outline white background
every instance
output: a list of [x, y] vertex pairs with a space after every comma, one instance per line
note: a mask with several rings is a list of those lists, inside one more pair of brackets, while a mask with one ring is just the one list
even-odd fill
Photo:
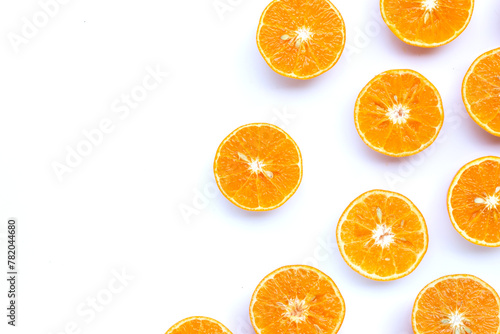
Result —
[[[486, 249], [467, 242], [451, 227], [446, 208], [446, 193], [452, 178], [461, 166], [477, 157], [499, 154], [499, 140], [478, 127], [466, 113], [461, 100], [461, 82], [472, 61], [484, 52], [500, 46], [500, 3], [493, 0], [478, 0], [469, 28], [451, 44], [432, 50], [413, 48], [399, 41], [382, 22], [376, 0], [334, 0], [347, 26], [347, 47], [336, 67], [318, 78], [303, 82], [278, 76], [266, 64], [256, 48], [255, 37], [259, 17], [269, 0], [220, 0], [231, 9], [221, 13], [215, 9], [213, 0], [176, 1], [138, 0], [73, 0], [63, 5], [50, 21], [16, 50], [7, 36], [21, 34], [25, 16], [29, 21], [42, 10], [36, 0], [2, 1], [0, 4], [1, 47], [0, 78], [0, 168], [1, 272], [5, 273], [5, 224], [10, 216], [19, 218], [19, 327], [13, 330], [5, 325], [6, 281], [0, 279], [1, 333], [164, 333], [174, 322], [191, 315], [206, 315], [220, 320], [236, 334], [252, 334], [247, 310], [253, 289], [266, 274], [285, 264], [312, 264], [332, 277], [345, 298], [347, 311], [340, 333], [411, 334], [410, 316], [413, 302], [420, 289], [432, 280], [446, 274], [463, 273], [478, 275], [500, 291], [499, 249]], [[384, 284], [363, 278], [348, 267], [339, 255], [334, 236], [337, 220], [346, 206], [361, 193], [375, 188], [395, 190], [409, 197], [425, 215], [430, 235], [429, 251], [413, 275]], [[249, 213], [236, 208], [215, 189], [212, 167], [215, 151], [224, 137], [240, 125], [252, 122], [273, 122], [285, 129], [298, 143], [304, 158], [304, 178], [298, 191], [283, 207], [268, 213]], [[435, 84], [443, 97], [446, 119], [438, 140], [427, 150], [409, 159], [387, 158], [369, 149], [360, 139], [353, 124], [353, 107], [358, 93], [369, 80], [383, 70], [406, 67], [419, 71]], [[82, 162], [59, 180], [53, 169], [54, 162], [65, 163], [68, 147], [75, 149], [85, 138], [83, 132], [97, 128], [103, 119], [111, 119], [114, 127]], [[169, 71], [169, 76], [126, 117], [113, 111], [112, 104], [139, 86], [147, 74], [146, 67]], [[113, 284], [113, 271], [125, 271], [133, 277], [119, 293], [109, 293], [108, 283]], [[86, 302], [98, 296], [107, 303], [91, 320]], [[76, 325], [77, 331], [64, 331]]]

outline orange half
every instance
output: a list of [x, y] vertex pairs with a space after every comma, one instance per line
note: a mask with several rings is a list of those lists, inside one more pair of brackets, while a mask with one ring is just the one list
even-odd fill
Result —
[[279, 268], [268, 275], [260, 282], [252, 296], [250, 307], [250, 318], [254, 329], [257, 334], [275, 334], [279, 333], [296, 334], [334, 334], [338, 332], [345, 316], [345, 306], [343, 298], [333, 280], [327, 275], [315, 268], [303, 265], [296, 265]]
[[338, 61], [343, 51], [345, 44], [345, 26], [341, 14], [329, 0], [274, 0], [266, 8], [261, 16], [257, 32], [257, 46], [266, 63], [276, 72], [287, 77], [299, 79], [308, 79], [316, 77], [332, 68]]
[[407, 198], [400, 194], [384, 190], [371, 190], [358, 197], [347, 207], [340, 219], [337, 228], [337, 241], [342, 257], [351, 268], [360, 274], [370, 279], [382, 281], [394, 280], [408, 275], [415, 270], [425, 255], [428, 245], [428, 233], [424, 218], [415, 205]]
[[165, 334], [232, 334], [225, 326], [216, 320], [206, 317], [195, 316], [184, 319], [173, 325]]
[[473, 120], [485, 130], [496, 136], [500, 136], [500, 47], [483, 54], [475, 60], [467, 72], [464, 79], [462, 87], [462, 96], [466, 109]]
[[467, 240], [478, 245], [492, 247], [500, 247], [500, 157], [489, 156], [477, 159], [467, 164], [460, 169], [454, 178], [449, 188], [447, 204], [450, 219], [455, 229]]
[[380, 0], [380, 6], [383, 19], [393, 33], [404, 42], [411, 45], [428, 48], [440, 46], [449, 43], [459, 36], [466, 28], [470, 21], [472, 16], [474, 5], [474, 0]]
[[430, 81], [416, 71], [406, 70], [392, 70], [381, 73], [369, 82], [360, 93], [356, 102], [354, 114], [356, 128], [362, 140], [372, 149], [383, 154], [395, 157], [411, 156], [418, 153], [431, 145], [437, 137], [444, 122], [444, 114], [442, 102], [439, 92]]
[[295, 193], [299, 186], [302, 178], [302, 160], [300, 151], [297, 145], [289, 135], [277, 126], [265, 123], [255, 123], [239, 127], [223, 140], [217, 151], [214, 163], [214, 172], [216, 181], [220, 190], [227, 199], [240, 208], [252, 211], [265, 211], [274, 209], [282, 205]]
[[477, 277], [470, 275], [451, 275], [442, 277], [430, 283], [420, 292], [415, 301], [412, 314], [412, 326], [415, 334], [500, 334], [500, 300], [496, 291], [489, 285]]

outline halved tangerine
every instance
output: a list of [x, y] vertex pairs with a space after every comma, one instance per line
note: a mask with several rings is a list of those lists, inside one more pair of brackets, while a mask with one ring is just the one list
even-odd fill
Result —
[[474, 4], [474, 0], [380, 0], [380, 6], [383, 19], [393, 33], [404, 42], [411, 45], [428, 48], [440, 46], [449, 43], [459, 36], [466, 28], [470, 21], [473, 12]]
[[462, 96], [466, 109], [473, 120], [485, 130], [496, 136], [500, 136], [500, 47], [483, 54], [475, 60], [465, 75], [462, 87]]
[[211, 318], [198, 316], [194, 316], [182, 320], [173, 325], [165, 334], [232, 334], [224, 325], [216, 320]]
[[467, 164], [460, 169], [454, 178], [449, 188], [447, 204], [449, 215], [454, 228], [467, 240], [478, 245], [492, 247], [500, 247], [500, 157], [488, 156], [473, 161]]
[[329, 0], [273, 0], [265, 9], [260, 19], [257, 34], [257, 46], [266, 63], [276, 72], [287, 77], [299, 79], [308, 79], [318, 76], [332, 68], [340, 58], [345, 45], [345, 26], [341, 14]]
[[394, 280], [408, 275], [415, 270], [425, 255], [428, 245], [428, 233], [424, 218], [415, 205], [407, 198], [400, 194], [384, 190], [371, 190], [358, 197], [346, 208], [339, 221], [337, 228], [337, 241], [342, 257], [351, 268], [360, 274], [370, 279], [382, 281]]
[[451, 275], [442, 277], [430, 283], [420, 292], [415, 301], [412, 314], [412, 326], [415, 334], [500, 334], [500, 300], [496, 291], [489, 285], [477, 277], [470, 275]]
[[409, 156], [420, 152], [431, 145], [437, 137], [444, 122], [444, 114], [442, 102], [439, 92], [431, 82], [416, 71], [407, 70], [392, 70], [381, 73], [369, 82], [360, 93], [356, 102], [354, 115], [356, 128], [361, 138], [369, 147], [378, 152], [387, 155], [397, 157]]
[[258, 285], [252, 297], [250, 307], [250, 318], [254, 329], [257, 334], [275, 334], [279, 333], [296, 334], [334, 334], [338, 332], [345, 316], [345, 305], [342, 295], [331, 278], [319, 270], [305, 265], [295, 265], [280, 268], [267, 275]]
[[295, 193], [299, 186], [302, 178], [302, 160], [300, 151], [297, 145], [287, 133], [275, 125], [264, 123], [255, 123], [242, 126], [235, 130], [225, 138], [218, 148], [214, 163], [214, 172], [216, 181], [220, 190], [227, 199], [240, 208], [252, 211], [265, 211], [274, 209], [282, 205]]

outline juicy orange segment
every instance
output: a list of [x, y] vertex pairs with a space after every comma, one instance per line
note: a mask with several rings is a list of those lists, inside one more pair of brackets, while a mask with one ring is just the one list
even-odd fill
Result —
[[165, 334], [232, 334], [225, 326], [216, 320], [206, 317], [201, 317], [197, 316], [184, 319], [173, 325]]
[[393, 33], [404, 42], [411, 45], [428, 48], [440, 46], [449, 43], [460, 35], [466, 28], [470, 21], [473, 12], [474, 0], [381, 0], [380, 4], [382, 16], [385, 22]]
[[391, 70], [382, 73], [374, 78], [366, 85], [357, 98], [354, 115], [356, 128], [363, 141], [374, 150], [389, 156], [400, 157], [412, 155], [422, 151], [433, 143], [437, 137], [444, 121], [444, 115], [441, 97], [434, 85], [419, 73], [411, 70]]
[[338, 332], [342, 324], [345, 314], [345, 306], [343, 298], [333, 280], [325, 274], [317, 269], [302, 265], [282, 267], [266, 276], [258, 285], [252, 297], [250, 307], [250, 318], [254, 329], [257, 334], [274, 334], [278, 333], [297, 334], [334, 334]]
[[427, 251], [428, 243], [428, 236], [426, 224], [423, 216], [414, 204], [407, 198], [400, 194], [383, 190], [373, 190], [363, 194], [354, 200], [346, 209], [340, 219], [337, 228], [337, 241], [342, 257], [351, 268], [360, 274], [370, 279], [383, 281], [394, 280], [410, 274], [419, 264]]
[[260, 19], [257, 34], [257, 45], [260, 52], [267, 63], [275, 72], [288, 77], [299, 79], [308, 79], [318, 76], [332, 68], [339, 59], [345, 46], [345, 27], [344, 22], [339, 12], [329, 0], [273, 0], [264, 11]]
[[264, 123], [256, 123], [242, 126], [231, 133], [220, 145], [217, 151], [214, 164], [214, 172], [217, 185], [225, 197], [240, 208], [253, 211], [263, 211], [275, 209], [285, 203], [295, 192], [299, 186], [302, 178], [302, 160], [299, 148], [288, 134], [276, 126]]
[[430, 283], [419, 293], [414, 304], [412, 315], [412, 326], [415, 334], [496, 334], [500, 333], [499, 319], [500, 321], [500, 300], [496, 290], [480, 279], [471, 275], [451, 275], [442, 277]]
[[467, 240], [478, 245], [493, 247], [500, 247], [500, 157], [489, 156], [475, 160], [467, 164], [460, 169], [454, 178], [449, 188], [447, 205], [450, 218], [453, 225], [458, 232]]
[[469, 114], [475, 122], [488, 132], [496, 136], [500, 136], [500, 48], [485, 53], [475, 60], [469, 69], [464, 79], [462, 87], [462, 95], [464, 103]]

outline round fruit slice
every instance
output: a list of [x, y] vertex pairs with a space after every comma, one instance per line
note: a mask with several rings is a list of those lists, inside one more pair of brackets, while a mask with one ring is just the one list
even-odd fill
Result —
[[380, 0], [380, 6], [383, 19], [393, 33], [404, 42], [411, 45], [428, 48], [440, 46], [449, 43], [460, 35], [466, 28], [470, 21], [473, 12], [474, 0]]
[[500, 334], [499, 322], [500, 318], [500, 300], [496, 290], [480, 279], [471, 275], [450, 275], [437, 279], [426, 286], [418, 295], [413, 308], [412, 319], [413, 330], [415, 334]]
[[202, 317], [197, 316], [184, 319], [180, 321], [171, 327], [165, 334], [232, 334], [225, 326], [216, 320], [206, 317]]
[[447, 204], [449, 215], [452, 223], [456, 230], [467, 240], [478, 245], [492, 247], [500, 247], [500, 157], [489, 156], [475, 160], [467, 164], [460, 169], [454, 178], [449, 188]]
[[254, 329], [257, 334], [274, 334], [278, 333], [301, 334], [334, 334], [338, 332], [342, 324], [345, 314], [345, 304], [342, 296], [332, 279], [322, 272], [312, 267], [300, 265], [282, 267], [269, 274], [260, 282], [252, 296], [250, 307], [250, 318]]
[[299, 148], [289, 135], [276, 126], [264, 123], [255, 123], [240, 127], [231, 133], [220, 145], [217, 151], [214, 164], [214, 172], [217, 185], [225, 197], [240, 208], [253, 211], [263, 211], [275, 209], [285, 203], [295, 192], [299, 186], [302, 178], [302, 160]]
[[365, 193], [354, 200], [346, 209], [340, 219], [337, 228], [337, 241], [342, 257], [351, 268], [360, 274], [370, 279], [382, 281], [394, 280], [410, 274], [419, 264], [427, 251], [428, 243], [428, 233], [424, 218], [415, 205], [407, 198], [400, 194], [383, 190], [373, 190]]
[[383, 154], [396, 157], [409, 156], [420, 152], [432, 144], [436, 139], [443, 124], [444, 116], [442, 101], [439, 93], [432, 83], [419, 73], [411, 70], [390, 70], [377, 76], [366, 85], [357, 98], [354, 115], [356, 128], [363, 141], [372, 149]]
[[311, 0], [307, 1], [295, 0], [273, 0], [264, 11], [260, 19], [257, 34], [257, 45], [261, 54], [269, 66], [276, 72], [287, 77], [299, 79], [308, 79], [318, 76], [333, 67], [339, 59], [345, 46], [345, 25], [340, 13], [329, 0]]
[[489, 51], [476, 59], [469, 69], [464, 79], [462, 87], [462, 95], [465, 106], [469, 114], [475, 122], [488, 132], [496, 136], [500, 136], [500, 48]]

